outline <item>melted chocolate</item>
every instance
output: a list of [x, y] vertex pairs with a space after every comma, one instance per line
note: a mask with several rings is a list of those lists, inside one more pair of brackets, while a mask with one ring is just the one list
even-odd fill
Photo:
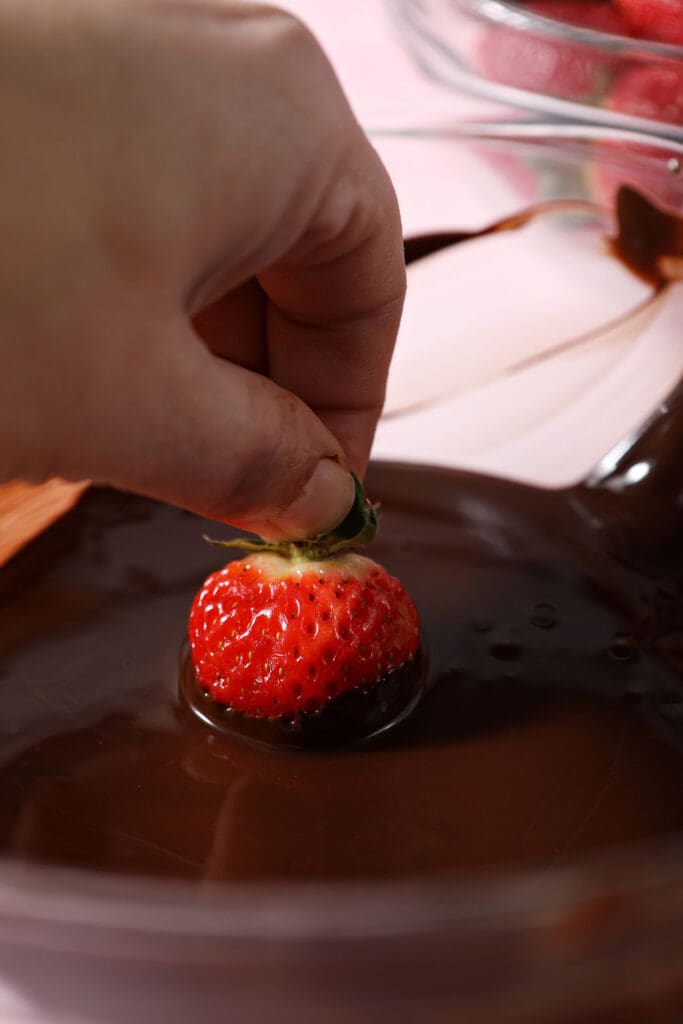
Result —
[[[29, 859], [121, 871], [217, 878], [373, 876], [409, 874], [510, 861], [545, 865], [584, 850], [683, 826], [683, 603], [683, 513], [672, 497], [680, 444], [672, 415], [663, 412], [629, 455], [586, 486], [552, 492], [478, 476], [417, 467], [374, 466], [368, 484], [384, 507], [383, 527], [374, 555], [405, 581], [421, 612], [430, 661], [429, 690], [408, 720], [354, 750], [318, 752], [258, 748], [239, 738], [209, 730], [178, 699], [178, 654], [193, 593], [225, 556], [201, 542], [204, 524], [191, 515], [138, 498], [98, 490], [8, 566], [2, 581], [0, 844], [4, 851]], [[657, 465], [634, 483], [633, 465]]]
[[413, 712], [389, 729], [348, 749], [305, 751], [278, 744], [263, 747], [206, 726], [179, 696], [178, 659], [193, 594], [226, 556], [200, 541], [206, 524], [185, 512], [107, 490], [91, 491], [76, 510], [49, 530], [3, 570], [0, 585], [0, 852], [29, 860], [124, 872], [208, 879], [391, 877], [506, 863], [546, 866], [582, 852], [683, 827], [683, 393], [679, 391], [652, 419], [640, 436], [579, 486], [554, 492], [480, 476], [419, 467], [375, 465], [367, 488], [383, 505], [383, 525], [372, 554], [403, 580], [419, 607], [429, 661], [426, 692]]
[[200, 686], [195, 674], [188, 643], [183, 649], [180, 661], [180, 697], [201, 721], [229, 737], [240, 736], [266, 747], [289, 746], [302, 749], [333, 749], [353, 746], [367, 739], [378, 736], [403, 721], [415, 709], [424, 691], [427, 675], [427, 661], [425, 652], [421, 650], [404, 665], [373, 685], [351, 690], [311, 712], [302, 711], [297, 714], [273, 719], [251, 716], [232, 711], [229, 706], [216, 701]]

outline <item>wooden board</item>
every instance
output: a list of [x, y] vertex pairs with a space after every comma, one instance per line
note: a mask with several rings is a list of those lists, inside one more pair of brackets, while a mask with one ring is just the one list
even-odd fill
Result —
[[56, 478], [36, 486], [18, 480], [0, 486], [0, 566], [7, 561], [31, 539], [72, 508], [87, 486], [86, 483], [70, 483]]

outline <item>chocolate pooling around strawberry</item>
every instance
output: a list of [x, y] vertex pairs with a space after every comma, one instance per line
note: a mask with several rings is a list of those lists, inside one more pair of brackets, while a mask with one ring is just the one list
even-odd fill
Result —
[[257, 717], [233, 710], [227, 705], [216, 701], [198, 682], [188, 646], [183, 644], [180, 660], [180, 703], [206, 725], [219, 733], [261, 745], [290, 747], [317, 750], [353, 747], [375, 738], [404, 722], [418, 704], [424, 692], [427, 678], [427, 658], [422, 648], [402, 666], [371, 686], [355, 688], [310, 711], [303, 710], [295, 714], [276, 718]]

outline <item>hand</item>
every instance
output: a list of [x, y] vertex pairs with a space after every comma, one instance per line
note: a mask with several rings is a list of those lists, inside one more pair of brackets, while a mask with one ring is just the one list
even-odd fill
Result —
[[307, 29], [284, 12], [239, 1], [5, 0], [0, 11], [0, 121], [3, 126], [0, 277], [0, 478], [86, 477], [170, 501], [271, 537], [312, 535], [332, 527], [345, 515], [354, 494], [347, 468], [363, 474], [381, 405], [405, 287], [399, 215], [388, 177], [352, 114], [326, 59]]

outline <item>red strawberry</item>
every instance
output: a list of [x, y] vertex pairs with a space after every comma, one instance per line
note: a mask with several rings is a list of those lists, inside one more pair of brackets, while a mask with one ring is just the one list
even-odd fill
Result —
[[625, 70], [619, 75], [605, 101], [605, 106], [611, 109], [638, 117], [661, 121], [683, 126], [683, 65], [670, 64], [657, 66], [636, 66]]
[[333, 536], [302, 544], [248, 545], [256, 551], [209, 576], [195, 599], [190, 613], [189, 632], [192, 660], [197, 681], [214, 700], [248, 716], [274, 719], [317, 710], [334, 698], [359, 687], [367, 688], [414, 658], [419, 646], [419, 623], [416, 608], [401, 583], [369, 558], [338, 549], [369, 539], [377, 529], [374, 509], [367, 505], [365, 515], [375, 520], [350, 537]]
[[[627, 184], [644, 191], [662, 204], [676, 208], [681, 206], [681, 185], [674, 157], [671, 172], [667, 172], [667, 161], [661, 150], [643, 145], [634, 146], [624, 149], [623, 144], [602, 142], [595, 160], [585, 166], [593, 196], [603, 205], [612, 206], [619, 186]], [[665, 67], [637, 66], [624, 69], [616, 79], [604, 102], [604, 106], [615, 111], [651, 120], [683, 125], [683, 68], [672, 64]]]
[[[589, 101], [601, 94], [614, 63], [609, 57], [598, 62], [588, 46], [528, 31], [493, 28], [486, 32], [480, 44], [479, 57], [482, 71], [490, 78], [500, 83], [528, 91], [539, 92], [565, 99]], [[589, 25], [596, 4], [574, 4], [577, 9], [576, 24]], [[533, 5], [538, 13], [550, 18], [554, 16], [555, 4]], [[604, 18], [598, 20], [594, 27], [608, 26]], [[614, 23], [609, 19], [609, 31], [618, 31]], [[559, 13], [566, 14], [566, 4], [561, 4]]]
[[488, 31], [481, 41], [479, 56], [482, 70], [486, 76], [502, 84], [529, 91], [540, 92], [567, 99], [586, 99], [596, 91], [596, 77], [593, 59], [581, 48], [529, 33], [495, 28]]
[[616, 0], [617, 5], [621, 10], [634, 32], [645, 37], [653, 40], [683, 45], [683, 0]]
[[354, 688], [373, 684], [408, 661], [417, 651], [419, 636], [417, 611], [402, 584], [369, 558], [350, 553], [321, 561], [294, 562], [274, 553], [258, 553], [230, 564], [208, 578], [194, 601], [190, 616], [190, 641], [197, 680], [215, 700], [252, 716], [274, 718], [317, 709], [331, 699]]
[[[574, 42], [564, 38], [560, 26], [551, 34], [537, 33], [532, 30], [511, 30], [507, 28], [495, 28], [488, 30], [481, 41], [479, 53], [482, 71], [495, 81], [518, 88], [573, 101], [594, 102], [601, 96], [617, 64], [616, 60], [607, 54], [597, 55], [588, 44]], [[524, 7], [536, 15], [605, 33], [623, 35], [631, 34], [629, 24], [619, 11], [601, 0], [533, 0]]]

